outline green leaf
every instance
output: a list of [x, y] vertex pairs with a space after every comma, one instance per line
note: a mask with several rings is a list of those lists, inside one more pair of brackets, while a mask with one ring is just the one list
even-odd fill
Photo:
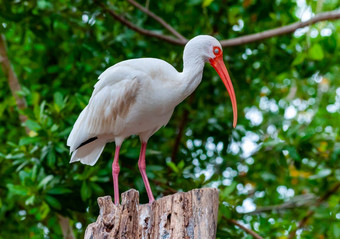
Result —
[[46, 218], [50, 211], [50, 208], [46, 202], [43, 202], [39, 209], [40, 215], [41, 213], [41, 217], [42, 219]]
[[203, 0], [202, 6], [205, 8], [206, 7], [210, 6], [210, 4], [215, 0]]
[[15, 195], [27, 196], [25, 195], [27, 195], [29, 191], [26, 187], [19, 185], [8, 184], [6, 185], [10, 192], [11, 193]]
[[332, 170], [330, 169], [322, 169], [318, 171], [316, 175], [313, 175], [308, 178], [310, 179], [316, 179], [323, 178], [329, 176], [332, 172]]
[[59, 129], [58, 125], [54, 124], [51, 128], [52, 133], [53, 132], [57, 131], [58, 127]]
[[42, 139], [39, 137], [23, 137], [25, 138], [21, 138], [19, 141], [19, 146], [27, 145], [29, 144], [33, 144], [40, 141]]
[[340, 180], [340, 169], [336, 169], [335, 172], [335, 177], [339, 182]]
[[304, 61], [305, 57], [305, 55], [303, 54], [299, 54], [294, 60], [292, 63], [293, 66], [299, 65], [300, 64]]
[[223, 198], [225, 198], [229, 195], [236, 189], [237, 183], [238, 182], [233, 181], [231, 185], [225, 188], [222, 193]]
[[45, 9], [52, 8], [52, 4], [50, 2], [43, 0], [38, 0], [37, 3], [37, 7], [43, 10]]
[[48, 73], [55, 73], [59, 71], [60, 69], [58, 65], [52, 65], [48, 67], [47, 70]]
[[82, 183], [81, 190], [81, 197], [83, 201], [86, 201], [91, 195], [91, 191], [86, 182], [87, 181], [83, 181]]
[[63, 107], [64, 109], [65, 102], [64, 104], [63, 95], [59, 92], [55, 92], [54, 95], [54, 101], [57, 107], [56, 106], [57, 111], [60, 111]]
[[334, 238], [340, 238], [340, 223], [334, 223], [332, 229]]
[[47, 164], [52, 168], [54, 168], [55, 167], [56, 157], [55, 151], [52, 149], [50, 149], [47, 155]]
[[148, 172], [149, 171], [160, 171], [164, 170], [164, 166], [160, 165], [147, 165]]
[[275, 175], [269, 172], [263, 172], [261, 175], [261, 178], [262, 176], [263, 180], [268, 181], [275, 181], [277, 178]]
[[308, 55], [310, 59], [315, 60], [322, 60], [324, 57], [324, 55], [322, 47], [318, 44], [313, 44], [311, 48], [308, 51]]
[[90, 183], [90, 185], [93, 190], [96, 194], [100, 194], [99, 195], [104, 193], [104, 191], [98, 184], [94, 183]]
[[30, 177], [30, 173], [27, 172], [22, 170], [22, 171], [19, 172], [19, 177], [21, 182], [24, 184], [24, 183], [26, 179], [26, 178]]
[[48, 204], [52, 207], [58, 210], [62, 209], [60, 208], [62, 207], [60, 202], [55, 198], [51, 196], [47, 195], [45, 195], [45, 199]]
[[172, 162], [167, 162], [167, 164], [175, 173], [179, 173], [179, 170], [176, 165]]
[[40, 182], [38, 185], [38, 189], [39, 189], [46, 186], [54, 177], [53, 175], [49, 175], [47, 176], [41, 181]]
[[220, 213], [222, 217], [223, 216], [227, 218], [230, 218], [232, 214], [230, 213], [232, 213], [230, 208], [222, 203], [220, 206], [220, 211], [219, 215]]
[[203, 1], [201, 0], [191, 0], [187, 1], [187, 4], [190, 6], [194, 6], [199, 4]]
[[290, 156], [296, 161], [300, 161], [301, 159], [297, 151], [296, 152], [296, 148], [292, 146], [289, 146], [287, 149], [289, 153]]
[[27, 96], [31, 94], [30, 90], [26, 87], [22, 87], [21, 91], [17, 91], [17, 93], [18, 95], [23, 97]]
[[185, 163], [182, 159], [178, 164], [177, 168], [182, 170], [184, 168], [185, 164]]
[[36, 122], [32, 120], [28, 119], [24, 124], [26, 126], [30, 129], [34, 131], [37, 131], [41, 129], [41, 126]]
[[132, 148], [128, 150], [124, 155], [129, 158], [134, 159], [138, 159], [139, 153], [139, 149], [135, 148]]
[[72, 192], [73, 191], [67, 188], [61, 187], [56, 187], [52, 188], [45, 193], [58, 195], [61, 194], [67, 194]]
[[25, 202], [25, 205], [33, 205], [35, 200], [35, 195], [30, 196]]
[[39, 165], [35, 164], [32, 169], [31, 178], [32, 181], [35, 181], [38, 173], [38, 166]]

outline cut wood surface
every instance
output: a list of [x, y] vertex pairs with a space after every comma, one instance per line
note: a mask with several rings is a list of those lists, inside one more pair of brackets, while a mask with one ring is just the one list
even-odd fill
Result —
[[157, 239], [175, 239], [179, 238], [192, 239], [214, 239], [216, 235], [218, 208], [218, 190], [214, 188], [194, 189], [188, 192], [181, 192], [158, 199], [151, 204], [139, 205], [139, 192], [133, 189], [123, 193], [121, 205], [114, 205], [110, 196], [99, 197], [98, 202], [100, 209], [100, 214], [95, 222], [88, 226], [85, 233], [85, 239], [98, 239], [102, 238], [109, 239]]

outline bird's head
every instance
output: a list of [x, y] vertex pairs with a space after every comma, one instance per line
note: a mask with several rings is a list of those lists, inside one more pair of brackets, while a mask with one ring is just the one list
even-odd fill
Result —
[[237, 104], [235, 95], [232, 83], [230, 79], [229, 75], [223, 60], [223, 52], [222, 47], [219, 41], [212, 36], [204, 35], [200, 35], [190, 40], [187, 44], [184, 51], [184, 55], [193, 57], [197, 57], [201, 59], [205, 62], [209, 62], [214, 68], [219, 75], [223, 82], [227, 90], [231, 100], [233, 112], [233, 127], [236, 127], [237, 121]]

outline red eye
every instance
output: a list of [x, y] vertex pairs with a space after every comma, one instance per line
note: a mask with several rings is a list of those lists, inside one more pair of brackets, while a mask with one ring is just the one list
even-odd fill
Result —
[[215, 47], [213, 48], [213, 52], [215, 55], [219, 55], [221, 53], [221, 49], [219, 47]]

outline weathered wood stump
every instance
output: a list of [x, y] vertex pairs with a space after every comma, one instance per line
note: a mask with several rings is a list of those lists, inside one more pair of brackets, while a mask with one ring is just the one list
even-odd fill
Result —
[[85, 239], [99, 239], [103, 238], [108, 239], [179, 239], [214, 239], [216, 235], [218, 208], [218, 190], [213, 188], [203, 188], [194, 190], [187, 192], [181, 192], [158, 199], [151, 204], [139, 205], [139, 194], [137, 190], [132, 189], [122, 194], [122, 200], [121, 205], [114, 205], [110, 196], [99, 197], [98, 202], [100, 209], [100, 214], [95, 222], [88, 226], [85, 233]]

